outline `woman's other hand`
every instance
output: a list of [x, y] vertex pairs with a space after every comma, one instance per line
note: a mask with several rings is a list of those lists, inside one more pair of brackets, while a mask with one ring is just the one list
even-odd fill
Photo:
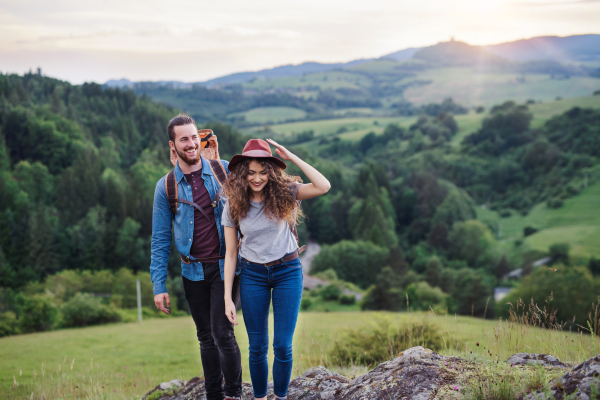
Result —
[[236, 311], [236, 307], [233, 301], [231, 300], [226, 300], [225, 303], [225, 311], [226, 315], [230, 322], [234, 324], [234, 325], [238, 325]]

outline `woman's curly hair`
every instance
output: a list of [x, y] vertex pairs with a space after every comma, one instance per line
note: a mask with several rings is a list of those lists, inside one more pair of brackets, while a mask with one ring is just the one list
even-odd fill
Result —
[[262, 158], [248, 158], [240, 162], [231, 173], [223, 187], [224, 193], [228, 199], [229, 205], [230, 217], [237, 225], [246, 216], [250, 208], [250, 193], [251, 189], [247, 178], [249, 171], [249, 165], [251, 161], [258, 161], [268, 173], [268, 181], [264, 188], [264, 210], [267, 217], [271, 219], [286, 220], [292, 227], [303, 215], [298, 204], [294, 199], [291, 189], [293, 185], [302, 183], [302, 179], [298, 176], [288, 175], [282, 168], [278, 166], [271, 160]]

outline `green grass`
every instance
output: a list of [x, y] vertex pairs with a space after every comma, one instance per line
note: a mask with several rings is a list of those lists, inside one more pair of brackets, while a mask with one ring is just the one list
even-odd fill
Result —
[[[86, 398], [117, 399], [138, 398], [159, 383], [174, 379], [189, 379], [194, 376], [203, 376], [193, 321], [190, 317], [147, 320], [140, 323], [117, 324], [0, 338], [0, 353], [2, 357], [0, 368], [0, 397], [29, 398], [32, 391], [39, 399], [44, 392], [47, 398]], [[464, 351], [487, 357], [488, 350], [502, 360], [519, 351], [553, 354], [564, 361], [582, 361], [598, 350], [600, 343], [587, 336], [544, 330], [525, 325], [512, 324], [461, 316], [438, 316], [432, 313], [415, 313], [331, 312], [327, 313], [303, 312], [299, 316], [294, 342], [294, 378], [311, 366], [324, 365], [335, 370], [347, 370], [349, 366], [333, 366], [327, 356], [339, 329], [367, 327], [377, 318], [383, 317], [391, 320], [393, 326], [415, 320], [426, 320], [439, 327], [447, 347], [441, 354], [457, 354], [456, 344]], [[241, 315], [240, 324], [235, 330], [242, 356], [243, 380], [249, 382], [248, 365], [248, 340]], [[16, 390], [11, 389], [15, 381], [20, 383]], [[272, 350], [269, 352], [269, 365], [273, 360]]]
[[482, 105], [488, 107], [509, 100], [524, 102], [530, 99], [538, 101], [553, 101], [558, 96], [565, 98], [571, 98], [591, 95], [594, 91], [600, 88], [600, 79], [589, 77], [572, 77], [568, 79], [551, 79], [549, 75], [525, 74], [525, 82], [519, 82], [520, 74], [512, 73], [503, 73], [481, 72], [471, 68], [442, 68], [426, 70], [413, 77], [402, 80], [397, 84], [404, 84], [414, 80], [431, 80], [431, 84], [411, 87], [404, 92], [405, 99], [416, 104], [439, 103], [445, 98], [451, 97], [459, 103], [468, 106], [477, 106]]
[[306, 112], [303, 110], [291, 107], [260, 107], [245, 112], [230, 114], [229, 117], [236, 117], [241, 116], [245, 117], [245, 121], [249, 123], [265, 124], [268, 123], [277, 123], [292, 120], [302, 119], [306, 117]]
[[[372, 131], [377, 134], [381, 134], [386, 126], [391, 123], [395, 123], [405, 127], [409, 126], [416, 121], [416, 117], [354, 117], [350, 118], [340, 118], [311, 121], [304, 121], [273, 125], [268, 126], [270, 130], [279, 135], [286, 136], [310, 130], [314, 130], [316, 137], [335, 134], [342, 128], [348, 130], [339, 137], [346, 138], [350, 140], [358, 140], [368, 133]], [[245, 128], [241, 131], [253, 137], [264, 137], [267, 133], [264, 132], [265, 127]]]
[[565, 242], [571, 244], [571, 253], [574, 257], [587, 258], [593, 256], [600, 257], [600, 213], [597, 208], [600, 203], [600, 181], [584, 189], [577, 195], [564, 201], [564, 205], [558, 209], [549, 209], [545, 202], [535, 205], [526, 216], [522, 216], [514, 210], [509, 218], [500, 218], [497, 212], [477, 207], [478, 220], [487, 221], [495, 221], [498, 225], [500, 232], [500, 239], [511, 243], [523, 237], [523, 229], [527, 226], [534, 227], [540, 231], [524, 239], [524, 250], [530, 248], [546, 252], [551, 244]]
[[[316, 137], [327, 135], [334, 135], [339, 129], [344, 128], [348, 131], [337, 135], [343, 140], [357, 141], [370, 132], [381, 135], [387, 124], [392, 123], [398, 124], [406, 128], [415, 122], [417, 117], [383, 117], [370, 115], [366, 116], [352, 117], [274, 124], [268, 125], [269, 129], [276, 134], [285, 136], [314, 129]], [[547, 119], [564, 112], [576, 106], [594, 108], [600, 108], [600, 95], [583, 97], [543, 103], [538, 103], [528, 106], [533, 115], [532, 128], [539, 128]], [[459, 146], [465, 137], [479, 129], [484, 118], [489, 115], [487, 112], [478, 114], [471, 110], [468, 114], [454, 116], [460, 129], [450, 142], [455, 146]], [[265, 131], [265, 126], [241, 129], [243, 132], [253, 137], [268, 137], [269, 133]], [[253, 110], [268, 115], [271, 111], [262, 112], [262, 110], [278, 109], [297, 110], [289, 107], [266, 107]], [[352, 112], [361, 113], [367, 113], [372, 109], [364, 108], [338, 110], [341, 113]], [[272, 111], [277, 114], [280, 111]]]
[[[529, 106], [529, 108], [533, 114], [532, 127], [537, 128], [543, 125], [544, 122], [554, 116], [565, 112], [574, 107], [591, 108], [600, 109], [600, 96], [596, 95], [597, 96], [590, 96], [558, 100], [541, 103], [537, 103]], [[600, 79], [598, 83], [600, 84]]]

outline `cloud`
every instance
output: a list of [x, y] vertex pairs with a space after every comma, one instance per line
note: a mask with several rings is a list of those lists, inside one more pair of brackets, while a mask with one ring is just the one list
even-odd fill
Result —
[[[229, 0], [225, 2], [202, 0], [104, 0], [100, 2], [84, 2], [73, 0], [1, 0], [0, 5], [0, 70], [22, 72], [40, 65], [48, 74], [78, 82], [124, 77], [135, 80], [148, 79], [169, 79], [199, 81], [233, 72], [252, 70], [305, 61], [338, 62], [361, 58], [376, 57], [409, 47], [430, 45], [453, 37], [474, 44], [495, 43], [540, 35], [567, 35], [597, 30], [597, 0], [532, 0], [509, 2], [502, 0], [428, 0], [417, 2], [408, 0], [306, 0], [299, 2], [283, 2], [279, 0]], [[187, 61], [184, 54], [194, 54]]]

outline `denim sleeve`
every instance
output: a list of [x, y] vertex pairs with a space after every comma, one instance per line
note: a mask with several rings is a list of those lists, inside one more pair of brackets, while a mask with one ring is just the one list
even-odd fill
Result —
[[151, 260], [150, 271], [154, 295], [166, 293], [167, 265], [170, 255], [170, 248], [172, 240], [172, 214], [169, 207], [169, 204], [165, 189], [165, 178], [163, 177], [157, 184], [154, 197], [152, 224], [151, 255]]

